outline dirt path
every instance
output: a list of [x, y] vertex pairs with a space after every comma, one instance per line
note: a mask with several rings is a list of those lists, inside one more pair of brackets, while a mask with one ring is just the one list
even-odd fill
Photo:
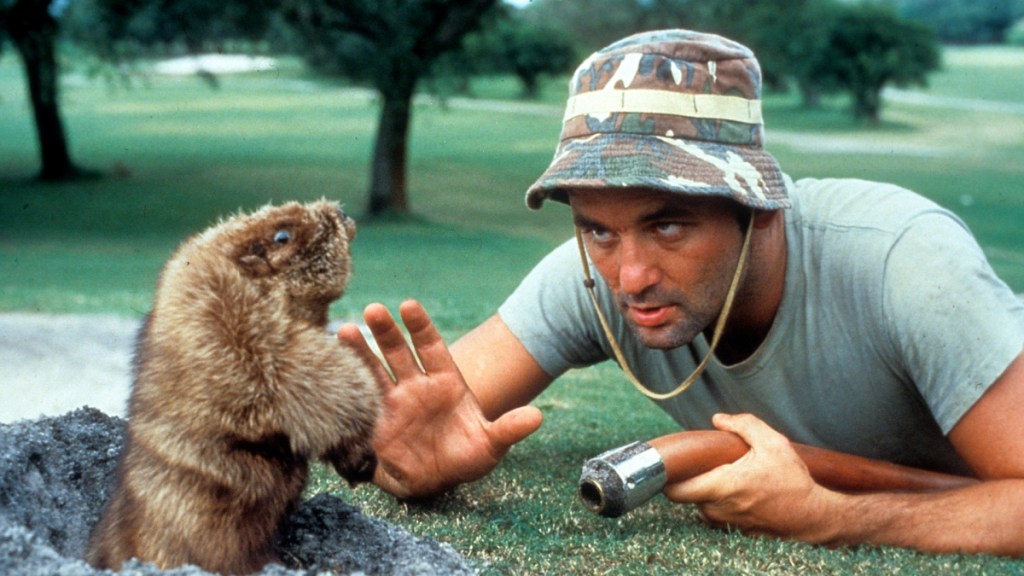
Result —
[[[58, 416], [84, 406], [94, 407], [109, 415], [124, 417], [127, 399], [130, 392], [132, 352], [137, 331], [141, 325], [141, 318], [112, 315], [59, 315], [24, 313], [2, 313], [0, 317], [0, 401], [0, 424], [46, 416]], [[328, 326], [328, 333], [336, 333], [340, 320]]]
[[43, 415], [56, 416], [85, 405], [93, 406], [110, 415], [123, 416], [130, 385], [131, 351], [140, 320], [112, 315], [55, 315], [20, 313], [0, 314], [0, 387], [4, 400], [0, 404], [0, 422], [11, 422], [22, 419], [33, 419]]

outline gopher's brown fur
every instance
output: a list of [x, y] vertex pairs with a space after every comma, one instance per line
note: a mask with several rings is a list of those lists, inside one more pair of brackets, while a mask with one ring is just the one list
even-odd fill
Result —
[[329, 304], [342, 294], [350, 275], [349, 245], [356, 228], [334, 203], [321, 202], [305, 205], [290, 203], [230, 219], [185, 242], [164, 267], [150, 313], [137, 342], [127, 439], [112, 497], [92, 534], [87, 559], [95, 568], [116, 568], [132, 557], [167, 568], [191, 563], [209, 571], [234, 574], [250, 573], [277, 559], [274, 547], [278, 526], [301, 496], [311, 458], [324, 458], [351, 482], [370, 480], [377, 462], [370, 443], [380, 404], [379, 391], [366, 364], [325, 332]]

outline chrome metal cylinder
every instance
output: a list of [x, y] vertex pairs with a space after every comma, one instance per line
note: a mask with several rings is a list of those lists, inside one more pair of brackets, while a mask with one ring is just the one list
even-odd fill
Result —
[[658, 452], [646, 442], [635, 442], [603, 453], [589, 460], [584, 464], [579, 483], [579, 495], [584, 504], [592, 511], [605, 517], [617, 517], [643, 504], [662, 491], [667, 481], [667, 476], [663, 460]]

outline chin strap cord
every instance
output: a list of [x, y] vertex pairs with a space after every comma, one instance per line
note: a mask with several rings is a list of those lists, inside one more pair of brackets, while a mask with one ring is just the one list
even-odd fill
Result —
[[616, 359], [630, 382], [644, 395], [653, 400], [664, 400], [672, 398], [687, 390], [701, 375], [714, 353], [728, 319], [748, 256], [754, 221], [754, 215], [752, 211], [746, 231], [735, 271], [723, 307], [716, 324], [707, 354], [689, 377], [684, 380], [672, 391], [665, 393], [660, 393], [652, 391], [642, 384], [632, 371], [600, 307], [595, 288], [596, 284], [592, 276], [581, 230], [575, 226], [575, 232], [585, 277], [584, 285], [587, 290], [603, 330], [608, 339]]

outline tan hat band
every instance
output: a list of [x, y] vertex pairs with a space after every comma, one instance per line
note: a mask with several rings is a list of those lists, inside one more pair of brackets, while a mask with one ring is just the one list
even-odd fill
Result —
[[631, 90], [600, 90], [576, 94], [570, 97], [567, 103], [564, 120], [583, 115], [604, 116], [614, 113], [635, 113], [669, 115], [703, 119], [713, 119], [734, 121], [750, 124], [762, 124], [761, 101], [732, 96], [709, 94], [695, 94], [661, 90], [633, 89]]

